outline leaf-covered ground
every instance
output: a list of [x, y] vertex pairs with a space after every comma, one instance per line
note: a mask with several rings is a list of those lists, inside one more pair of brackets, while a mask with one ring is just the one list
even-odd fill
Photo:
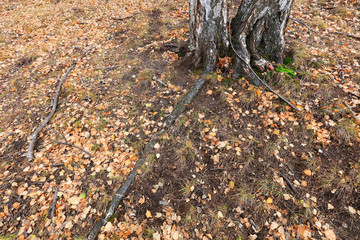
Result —
[[[161, 138], [152, 153], [146, 156], [147, 161], [114, 218], [102, 230], [98, 239], [359, 239], [360, 225], [360, 128], [360, 3], [356, 1], [299, 1], [295, 2], [287, 30], [287, 52], [284, 65], [261, 75], [272, 88], [296, 105], [300, 112], [295, 112], [269, 91], [251, 85], [243, 79], [230, 79], [231, 65], [228, 58], [221, 59], [217, 72], [210, 76], [207, 84], [196, 99]], [[182, 48], [187, 39], [188, 27], [187, 1], [152, 0], [148, 1], [113, 0], [101, 1], [42, 0], [14, 1], [0, 1], [0, 239], [85, 239], [91, 228], [105, 210], [114, 193], [121, 185], [141, 154], [145, 145], [162, 127], [162, 123], [201, 72], [184, 64]], [[66, 79], [61, 92], [57, 112], [37, 139], [34, 162], [29, 162], [24, 155], [27, 150], [31, 134], [50, 111], [58, 82], [74, 60], [90, 47], [95, 47], [81, 60]], [[89, 152], [93, 158], [78, 148], [56, 142], [66, 142]], [[239, 2], [233, 0], [232, 13]], [[56, 195], [56, 207], [51, 206]]]

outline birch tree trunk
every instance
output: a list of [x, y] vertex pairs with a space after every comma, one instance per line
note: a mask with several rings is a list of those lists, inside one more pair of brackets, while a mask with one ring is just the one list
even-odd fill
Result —
[[201, 64], [204, 68], [204, 72], [210, 72], [214, 70], [216, 66], [219, 54], [221, 49], [227, 51], [229, 45], [227, 37], [228, 36], [227, 25], [227, 9], [226, 0], [190, 0], [190, 5], [189, 9], [190, 13], [190, 27], [189, 46], [194, 55], [195, 65]]
[[[232, 19], [231, 24], [234, 47], [239, 55], [249, 64], [263, 71], [267, 68], [273, 69], [271, 62], [281, 63], [283, 61], [283, 57], [285, 46], [285, 42], [284, 37], [286, 25], [288, 21], [293, 0], [243, 0], [235, 17]], [[253, 78], [246, 65], [243, 61], [238, 58], [234, 58], [235, 73], [247, 76], [256, 84], [259, 85], [256, 79]]]
[[[235, 17], [231, 20], [232, 40], [234, 47], [236, 51], [246, 63], [233, 55], [233, 65], [235, 72], [235, 76], [240, 75], [247, 77], [256, 84], [261, 84], [251, 74], [247, 65], [248, 64], [262, 71], [268, 68], [273, 69], [271, 62], [282, 63], [284, 53], [285, 43], [284, 37], [285, 29], [293, 2], [293, 0], [242, 0]], [[202, 63], [206, 71], [212, 71], [215, 69], [220, 50], [228, 51], [229, 44], [228, 40], [227, 17], [227, 9], [226, 0], [190, 0], [190, 50], [194, 52], [196, 63]]]

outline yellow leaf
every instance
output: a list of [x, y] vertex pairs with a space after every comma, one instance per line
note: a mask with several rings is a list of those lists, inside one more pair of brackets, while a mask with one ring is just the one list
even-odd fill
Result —
[[260, 90], [256, 90], [257, 97], [258, 96], [260, 96], [261, 92]]
[[273, 201], [273, 199], [269, 197], [266, 201], [267, 204], [271, 204]]
[[147, 218], [151, 218], [152, 216], [150, 211], [148, 209], [146, 212], [146, 216]]
[[307, 169], [303, 171], [305, 172], [304, 173], [309, 176], [313, 175], [312, 174], [311, 170]]
[[106, 107], [102, 104], [98, 105], [96, 108], [99, 110], [104, 110], [105, 108]]
[[232, 188], [230, 189], [234, 188], [235, 184], [233, 181], [230, 181], [229, 184], [229, 188]]
[[275, 128], [274, 133], [275, 135], [279, 135], [279, 131], [276, 129]]
[[143, 204], [145, 201], [145, 197], [143, 196], [139, 199], [138, 203], [141, 204]]

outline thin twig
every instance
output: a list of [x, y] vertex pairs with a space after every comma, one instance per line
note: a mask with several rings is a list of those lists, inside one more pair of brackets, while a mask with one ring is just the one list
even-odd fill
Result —
[[339, 85], [341, 84], [336, 83], [336, 81], [330, 74], [329, 76], [330, 78], [337, 87], [341, 89], [340, 90], [346, 94], [349, 94], [354, 96], [358, 98], [360, 98], [360, 96], [356, 94], [353, 92], [347, 92]]
[[84, 56], [91, 50], [96, 47], [92, 47], [87, 50], [80, 56], [78, 60], [74, 61], [70, 67], [68, 68], [66, 72], [60, 80], [56, 91], [56, 95], [53, 100], [52, 109], [50, 113], [43, 121], [38, 127], [32, 135], [30, 139], [30, 142], [28, 150], [26, 154], [25, 155], [28, 159], [28, 161], [33, 161], [34, 159], [34, 152], [35, 142], [38, 136], [38, 135], [41, 131], [51, 119], [57, 108], [58, 99], [59, 97], [62, 85], [66, 78], [69, 74], [75, 67], [78, 61]]
[[358, 119], [355, 113], [348, 104], [344, 101], [344, 103], [348, 109], [349, 109], [351, 114], [354, 119]]
[[9, 133], [9, 134], [5, 136], [5, 137], [0, 140], [0, 143], [4, 142], [6, 139], [15, 134], [13, 133]]
[[79, 72], [78, 74], [79, 78], [81, 82], [81, 84], [85, 85], [85, 84]]
[[303, 25], [308, 28], [309, 33], [311, 36], [311, 31], [315, 33], [319, 36], [321, 35], [316, 31], [314, 30], [310, 27], [304, 22], [301, 20], [289, 17], [289, 19], [290, 19]]
[[352, 92], [347, 92], [350, 94], [358, 98], [360, 98], [360, 96]]
[[121, 18], [115, 17], [110, 17], [111, 20], [120, 21], [125, 20], [131, 18], [133, 18], [133, 16], [130, 16]]
[[[299, 111], [296, 107], [292, 105], [289, 101], [284, 98], [279, 94], [274, 91], [271, 87], [258, 76], [252, 68], [249, 63], [248, 63], [238, 54], [233, 45], [232, 42], [230, 31], [229, 32], [230, 44], [232, 48], [232, 49], [236, 55], [241, 61], [245, 63], [249, 70], [251, 71], [258, 81], [259, 81], [274, 94], [277, 96], [291, 107], [295, 110], [298, 111]], [[229, 23], [229, 27], [230, 29], [230, 25]]]
[[168, 85], [166, 84], [160, 80], [155, 77], [152, 79], [158, 82], [162, 85], [166, 87]]
[[56, 204], [58, 197], [58, 189], [59, 188], [55, 187], [55, 191], [53, 200], [50, 206], [50, 209], [49, 210], [51, 215], [51, 219], [55, 218], [54, 217], [55, 210], [56, 208]]
[[357, 40], [360, 40], [360, 36], [356, 36], [351, 34], [339, 32], [334, 32], [334, 33], [339, 35], [343, 35], [353, 38]]
[[111, 66], [105, 67], [105, 69], [103, 70], [108, 71], [113, 70], [115, 68], [120, 66], [116, 65], [113, 65]]
[[283, 174], [281, 173], [283, 172], [279, 172], [281, 176], [285, 181], [290, 189], [291, 190], [295, 193], [296, 196], [298, 196], [298, 194], [295, 188], [287, 177]]
[[331, 10], [337, 8], [337, 6], [333, 6], [329, 7], [323, 7], [324, 10]]
[[88, 156], [93, 157], [94, 157], [94, 156], [85, 150], [77, 146], [67, 142], [63, 142], [57, 141], [52, 139], [52, 141], [57, 143], [60, 144], [67, 145], [78, 149], [82, 151], [88, 155]]

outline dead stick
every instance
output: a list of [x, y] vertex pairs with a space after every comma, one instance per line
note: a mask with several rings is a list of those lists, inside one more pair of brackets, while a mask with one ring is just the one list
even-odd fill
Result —
[[344, 103], [348, 109], [349, 109], [352, 116], [356, 121], [358, 119], [355, 113], [348, 104], [344, 101]]
[[9, 134], [5, 136], [5, 137], [0, 140], [0, 143], [4, 142], [7, 138], [15, 134], [13, 133], [9, 133]]
[[298, 196], [298, 194], [295, 188], [290, 181], [285, 175], [280, 172], [279, 172], [282, 177], [285, 181], [290, 189], [291, 190], [295, 193], [296, 196]]
[[52, 141], [56, 142], [56, 143], [65, 145], [73, 147], [78, 149], [82, 151], [88, 155], [88, 156], [93, 157], [94, 157], [94, 156], [85, 150], [77, 146], [67, 142], [60, 142], [52, 139]]
[[55, 187], [55, 191], [53, 200], [50, 206], [50, 209], [49, 210], [51, 214], [51, 219], [55, 218], [54, 217], [55, 210], [56, 208], [56, 204], [58, 197], [58, 189], [59, 188]]
[[177, 104], [172, 112], [166, 119], [164, 122], [163, 127], [152, 140], [148, 143], [146, 145], [143, 153], [123, 184], [114, 196], [106, 213], [103, 214], [92, 229], [88, 237], [88, 240], [92, 240], [96, 239], [101, 229], [109, 220], [115, 213], [122, 199], [125, 197], [128, 190], [138, 173], [138, 169], [142, 166], [146, 159], [146, 154], [153, 149], [154, 146], [157, 142], [160, 135], [164, 132], [166, 128], [170, 127], [179, 115], [185, 110], [187, 105], [193, 100], [200, 90], [204, 85], [206, 81], [204, 77], [200, 77], [181, 101]]
[[154, 76], [153, 80], [157, 81], [157, 82], [166, 87], [168, 85], [166, 84], [160, 80], [155, 77]]
[[339, 32], [334, 32], [334, 33], [339, 35], [343, 35], [353, 38], [357, 40], [360, 40], [360, 37], [358, 36], [353, 35], [351, 34]]
[[124, 20], [131, 18], [133, 18], [133, 16], [130, 16], [122, 18], [114, 17], [110, 17], [111, 20], [121, 21]]
[[[232, 48], [232, 49], [236, 55], [240, 60], [246, 64], [246, 65], [256, 78], [259, 81], [274, 94], [277, 96], [291, 107], [295, 110], [298, 111], [299, 111], [296, 107], [292, 105], [289, 101], [284, 98], [279, 94], [274, 91], [270, 86], [259, 77], [258, 76], [252, 68], [249, 63], [246, 62], [237, 52], [234, 47], [232, 43], [230, 31], [229, 32], [230, 44]], [[230, 29], [230, 24], [229, 27]]]
[[298, 19], [292, 18], [290, 16], [290, 19], [303, 25], [308, 28], [309, 34], [311, 34], [311, 31], [315, 33], [319, 36], [321, 35], [316, 31], [314, 30], [310, 27], [304, 22]]
[[26, 154], [25, 155], [28, 159], [28, 161], [33, 161], [34, 159], [34, 152], [35, 142], [38, 136], [38, 135], [41, 131], [51, 119], [56, 110], [59, 97], [62, 85], [66, 78], [69, 74], [75, 67], [77, 63], [77, 61], [81, 59], [84, 56], [91, 50], [95, 47], [91, 47], [91, 48], [87, 50], [82, 54], [78, 60], [74, 61], [70, 67], [68, 68], [66, 72], [61, 79], [58, 85], [55, 98], [54, 98], [51, 112], [50, 113], [43, 121], [38, 127], [32, 135], [30, 139], [30, 142], [28, 150]]

